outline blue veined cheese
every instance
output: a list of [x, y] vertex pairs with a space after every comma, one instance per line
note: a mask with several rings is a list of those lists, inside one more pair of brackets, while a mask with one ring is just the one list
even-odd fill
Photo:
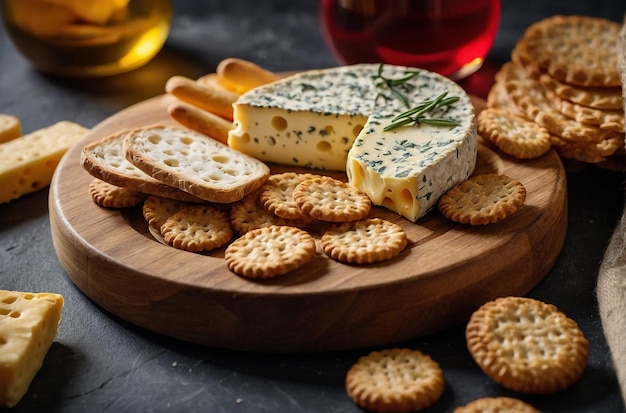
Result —
[[297, 166], [331, 170], [345, 170], [351, 184], [365, 192], [375, 205], [381, 205], [413, 221], [427, 213], [445, 191], [469, 177], [475, 166], [477, 148], [475, 118], [473, 106], [467, 94], [453, 81], [429, 71], [385, 64], [382, 74], [386, 79], [404, 78], [409, 71], [418, 71], [417, 75], [398, 87], [412, 108], [427, 99], [434, 99], [445, 91], [450, 96], [458, 96], [460, 100], [436, 116], [457, 121], [459, 126], [409, 125], [383, 132], [394, 116], [408, 109], [387, 86], [380, 86], [374, 78], [379, 72], [380, 64], [361, 64], [329, 69], [305, 72], [255, 89], [241, 96], [234, 106], [235, 128], [230, 131], [228, 143], [233, 148], [265, 161]]

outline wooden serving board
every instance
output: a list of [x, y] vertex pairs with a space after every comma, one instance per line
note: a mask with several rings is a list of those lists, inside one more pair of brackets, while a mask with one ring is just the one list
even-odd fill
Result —
[[[526, 294], [545, 276], [556, 260], [565, 237], [567, 220], [566, 177], [559, 157], [552, 151], [537, 160], [517, 161], [481, 143], [476, 173], [492, 172], [505, 174], [522, 181], [528, 193], [524, 206], [512, 216], [496, 224], [477, 227], [455, 224], [434, 211], [414, 224], [389, 211], [375, 208], [374, 214], [399, 223], [407, 231], [409, 242], [405, 251], [395, 260], [373, 265], [346, 265], [333, 261], [320, 252], [314, 260], [295, 272], [267, 281], [252, 281], [235, 275], [228, 270], [223, 259], [223, 249], [207, 254], [199, 254], [178, 250], [158, 242], [150, 233], [139, 208], [122, 211], [104, 209], [95, 205], [87, 190], [92, 177], [80, 166], [80, 151], [85, 144], [126, 127], [139, 126], [168, 120], [166, 109], [169, 97], [160, 96], [128, 108], [95, 126], [84, 140], [68, 151], [58, 167], [51, 185], [49, 203], [52, 238], [60, 262], [75, 285], [100, 306], [127, 321], [152, 331], [187, 341], [223, 348], [275, 352], [327, 351], [388, 344], [431, 333], [465, 321], [471, 312], [485, 302], [500, 296]], [[477, 110], [485, 106], [483, 101], [474, 99]]]

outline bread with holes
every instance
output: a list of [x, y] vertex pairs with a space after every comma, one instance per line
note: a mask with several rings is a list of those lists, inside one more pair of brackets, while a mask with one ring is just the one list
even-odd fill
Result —
[[194, 195], [203, 200], [220, 203], [230, 203], [238, 201], [248, 194], [262, 187], [270, 175], [269, 168], [261, 161], [237, 151], [205, 135], [184, 127], [161, 125], [154, 125], [130, 131], [126, 136], [124, 146], [126, 158], [134, 165], [156, 179]]

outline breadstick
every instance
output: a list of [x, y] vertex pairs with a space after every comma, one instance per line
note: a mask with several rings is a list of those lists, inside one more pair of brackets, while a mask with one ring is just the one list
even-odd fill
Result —
[[212, 113], [199, 108], [191, 104], [188, 104], [182, 101], [174, 101], [168, 105], [168, 112], [171, 118], [184, 126], [209, 136], [222, 143], [227, 144], [228, 132], [232, 127], [232, 123]]
[[222, 88], [211, 87], [200, 84], [194, 80], [183, 76], [172, 76], [166, 83], [166, 92], [171, 94], [181, 100], [213, 113], [228, 120], [233, 120], [233, 110], [232, 105], [237, 99], [239, 95]]
[[238, 85], [234, 84], [216, 73], [208, 73], [198, 78], [196, 81], [201, 85], [209, 87], [222, 88], [234, 93], [241, 94], [245, 92], [246, 90]]
[[264, 84], [270, 83], [279, 79], [277, 75], [272, 72], [262, 68], [254, 63], [244, 60], [236, 58], [227, 58], [219, 63], [216, 72], [221, 76], [230, 82], [235, 84], [246, 90], [246, 91]]

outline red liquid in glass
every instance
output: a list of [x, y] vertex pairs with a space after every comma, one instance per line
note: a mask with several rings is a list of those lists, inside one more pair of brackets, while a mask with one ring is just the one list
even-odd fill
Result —
[[492, 45], [498, 30], [500, 11], [500, 0], [321, 0], [320, 21], [325, 39], [332, 52], [341, 64], [367, 63], [386, 63], [423, 68], [453, 78], [462, 78], [479, 68]]

